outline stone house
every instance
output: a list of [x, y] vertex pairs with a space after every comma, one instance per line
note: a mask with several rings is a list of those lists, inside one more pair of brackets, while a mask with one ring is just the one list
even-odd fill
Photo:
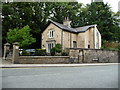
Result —
[[47, 52], [50, 53], [50, 49], [55, 46], [55, 44], [59, 43], [60, 44], [62, 45], [62, 50], [65, 50], [67, 48], [87, 48], [100, 49], [101, 47], [101, 35], [97, 28], [97, 27], [96, 23], [95, 25], [91, 25], [75, 28], [71, 28], [70, 24], [71, 22], [71, 21], [67, 19], [63, 21], [63, 24], [61, 24], [51, 20], [49, 20], [47, 26], [45, 30], [43, 30], [42, 35], [42, 42], [41, 46], [42, 48], [46, 48]]

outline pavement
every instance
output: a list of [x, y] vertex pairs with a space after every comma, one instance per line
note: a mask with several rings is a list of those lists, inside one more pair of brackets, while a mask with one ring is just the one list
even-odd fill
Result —
[[108, 65], [118, 65], [118, 63], [90, 63], [76, 64], [12, 64], [10, 61], [2, 60], [2, 58], [0, 58], [0, 68], [26, 68], [39, 67], [74, 67], [87, 66], [95, 66]]

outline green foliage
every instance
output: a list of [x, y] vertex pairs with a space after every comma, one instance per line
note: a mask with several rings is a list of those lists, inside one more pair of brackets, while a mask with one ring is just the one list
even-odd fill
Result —
[[68, 56], [68, 53], [64, 52], [63, 51], [61, 55], [64, 56]]
[[49, 3], [39, 2], [16, 2], [12, 3], [3, 3], [2, 12], [3, 19], [2, 17], [3, 23], [2, 22], [3, 27], [2, 29], [3, 33], [2, 31], [3, 39], [2, 37], [3, 44], [6, 43], [7, 31], [8, 33], [9, 29], [13, 30], [15, 28], [21, 28], [27, 25], [29, 25], [32, 30], [30, 31], [34, 38], [36, 38], [36, 43], [34, 43], [30, 46], [28, 47], [30, 48], [34, 48], [35, 45], [37, 47], [35, 48], [40, 48], [41, 44], [40, 46], [41, 39], [40, 34], [41, 34], [40, 32], [42, 31], [46, 24], [46, 19], [47, 21], [48, 17], [50, 14], [51, 5], [47, 4]]
[[60, 44], [56, 44], [55, 46], [55, 50], [58, 54], [59, 53], [62, 51], [62, 45]]
[[40, 35], [42, 31], [45, 27], [47, 23], [47, 19], [51, 19], [62, 24], [65, 17], [69, 17], [69, 19], [73, 22], [71, 23], [72, 27], [78, 27], [86, 25], [95, 24], [97, 24], [103, 40], [112, 41], [119, 41], [120, 43], [120, 27], [118, 27], [118, 22], [119, 24], [120, 20], [114, 18], [119, 16], [119, 13], [113, 13], [111, 10], [110, 5], [106, 4], [105, 4], [102, 2], [95, 2], [91, 4], [87, 4], [87, 5], [83, 7], [83, 4], [75, 2], [45, 2], [15, 2], [13, 3], [3, 3], [2, 11], [3, 19], [3, 24], [2, 22], [3, 27], [2, 30], [3, 30], [2, 34], [3, 36], [2, 38], [3, 44], [6, 43], [7, 31], [8, 33], [9, 29], [14, 30], [14, 28], [21, 28], [27, 25], [29, 25], [32, 30], [30, 32], [36, 40], [36, 43], [28, 47], [32, 47], [36, 46], [36, 48], [40, 47], [41, 45], [41, 39]]
[[45, 56], [46, 54], [46, 49], [37, 49], [35, 52], [35, 56]]
[[62, 45], [60, 44], [56, 44], [55, 47], [53, 47], [50, 51], [52, 56], [56, 55], [54, 54], [57, 53], [61, 53], [62, 51]]
[[51, 55], [54, 56], [56, 52], [56, 48], [54, 46], [50, 51]]
[[120, 46], [119, 44], [118, 49], [120, 52]]
[[120, 50], [120, 44], [116, 42], [112, 42], [104, 40], [102, 42], [102, 48], [100, 49], [113, 50]]
[[20, 29], [16, 28], [12, 30], [10, 29], [9, 33], [8, 31], [7, 34], [7, 41], [11, 43], [18, 42], [19, 42], [20, 47], [25, 47], [23, 48], [28, 47], [26, 46], [33, 44], [31, 43], [35, 43], [36, 39], [35, 41], [35, 37], [34, 39], [30, 33], [31, 29], [30, 30], [29, 26], [26, 26]]
[[120, 27], [118, 27], [118, 21], [115, 17], [112, 11], [111, 10], [110, 6], [107, 4], [102, 3], [104, 2], [96, 2], [92, 3], [93, 4], [87, 6], [88, 8], [86, 11], [86, 17], [87, 15], [86, 22], [89, 24], [97, 24], [98, 26], [98, 28], [102, 36], [103, 41], [104, 40], [111, 41], [120, 41], [119, 39], [120, 33]]
[[30, 53], [24, 50], [22, 52], [22, 56], [29, 56], [30, 54]]
[[73, 22], [71, 23], [72, 27], [77, 27], [78, 25], [77, 19], [80, 17], [76, 16], [79, 14], [77, 13], [80, 13], [82, 5], [81, 3], [73, 2], [63, 2], [59, 3], [61, 2], [58, 2], [54, 3], [49, 3], [54, 5], [51, 7], [53, 8], [52, 11], [53, 17], [51, 17], [51, 19], [57, 22], [62, 23], [64, 22], [62, 21], [66, 18], [64, 17], [69, 17], [69, 19]]

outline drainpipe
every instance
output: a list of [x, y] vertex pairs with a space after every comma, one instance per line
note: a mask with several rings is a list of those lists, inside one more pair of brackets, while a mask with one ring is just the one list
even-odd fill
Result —
[[63, 29], [61, 32], [61, 40], [62, 50], [63, 52]]
[[71, 42], [71, 31], [70, 34], [70, 48], [72, 48], [71, 45], [72, 47]]
[[95, 26], [93, 29], [93, 42], [94, 48], [96, 48], [95, 45]]

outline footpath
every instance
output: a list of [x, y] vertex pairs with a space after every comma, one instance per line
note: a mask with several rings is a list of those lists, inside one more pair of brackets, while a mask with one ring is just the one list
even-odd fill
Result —
[[28, 68], [41, 67], [74, 67], [87, 66], [95, 66], [108, 65], [118, 65], [118, 63], [90, 63], [76, 64], [12, 64], [11, 62], [4, 60], [3, 61], [1, 57], [0, 60], [0, 68]]

